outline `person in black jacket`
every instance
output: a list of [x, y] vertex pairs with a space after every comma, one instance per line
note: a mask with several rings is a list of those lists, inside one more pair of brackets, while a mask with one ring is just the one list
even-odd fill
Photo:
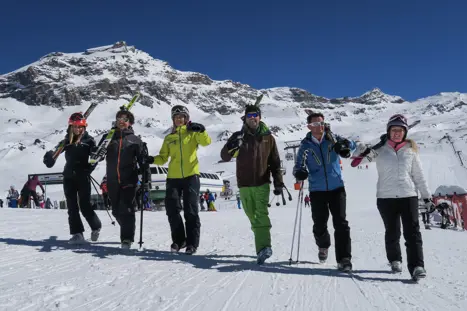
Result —
[[[139, 173], [144, 164], [145, 158], [143, 142], [139, 137], [135, 135], [132, 126], [134, 123], [134, 116], [131, 112], [124, 110], [120, 110], [116, 116], [116, 131], [112, 139], [107, 148], [106, 159], [106, 165], [107, 187], [112, 209], [112, 213], [121, 227], [120, 231], [121, 247], [125, 249], [129, 249], [134, 241], [136, 222], [135, 214], [136, 194]], [[148, 184], [141, 186], [148, 190]]]
[[[91, 241], [97, 241], [101, 228], [101, 222], [94, 210], [92, 209], [90, 201], [91, 193], [91, 180], [90, 182], [91, 167], [88, 163], [89, 157], [96, 147], [95, 141], [86, 131], [87, 124], [86, 120], [81, 113], [75, 113], [70, 116], [68, 131], [64, 140], [65, 146], [61, 152], [65, 152], [65, 158], [66, 162], [63, 173], [63, 186], [68, 208], [68, 217], [70, 232], [72, 236], [69, 242], [72, 244], [81, 244], [86, 242], [83, 236], [84, 228], [79, 212], [81, 212], [92, 230], [91, 237]], [[46, 166], [50, 169], [55, 164], [54, 151], [48, 151], [44, 156], [43, 161]]]

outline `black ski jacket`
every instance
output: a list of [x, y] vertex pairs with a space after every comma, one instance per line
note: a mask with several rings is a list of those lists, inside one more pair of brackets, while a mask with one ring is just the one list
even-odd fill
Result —
[[[77, 174], [90, 174], [91, 172], [89, 163], [89, 157], [91, 153], [95, 151], [96, 145], [95, 140], [85, 131], [79, 143], [67, 144], [64, 149], [65, 157], [66, 161], [63, 172], [64, 178], [70, 178]], [[68, 134], [65, 138], [65, 142], [68, 143]]]
[[120, 187], [136, 187], [138, 180], [138, 175], [139, 171], [138, 166], [141, 167], [144, 159], [143, 150], [143, 142], [139, 137], [135, 135], [133, 129], [130, 128], [122, 131], [117, 129], [112, 139], [107, 148], [106, 161], [107, 183], [118, 183]]

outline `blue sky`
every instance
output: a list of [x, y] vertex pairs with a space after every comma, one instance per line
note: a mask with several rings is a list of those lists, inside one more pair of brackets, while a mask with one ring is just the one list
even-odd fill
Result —
[[46, 1], [18, 1], [3, 2], [0, 14], [1, 43], [0, 48], [0, 75], [28, 64], [53, 51], [78, 52], [91, 47], [106, 45], [123, 40], [156, 58], [165, 60], [176, 69], [202, 72], [217, 80], [231, 79], [259, 88], [286, 86], [303, 88], [315, 94], [328, 97], [356, 96], [374, 87], [379, 87], [386, 93], [398, 95], [410, 100], [443, 92], [459, 91], [467, 93], [467, 0], [424, 1], [412, 0], [355, 0], [221, 1], [139, 1], [104, 0]]

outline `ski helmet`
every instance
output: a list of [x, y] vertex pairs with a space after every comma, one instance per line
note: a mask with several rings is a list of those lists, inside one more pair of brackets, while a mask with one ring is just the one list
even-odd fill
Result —
[[389, 118], [389, 120], [387, 124], [387, 134], [389, 138], [389, 136], [390, 128], [393, 126], [399, 126], [403, 128], [404, 128], [405, 132], [404, 135], [403, 140], [405, 140], [409, 129], [406, 117], [401, 114], [395, 114]]
[[78, 113], [74, 113], [69, 117], [68, 124], [71, 125], [78, 126], [82, 126], [87, 127], [87, 122], [82, 113], [80, 112], [76, 112]]
[[188, 108], [182, 105], [175, 105], [171, 110], [171, 118], [174, 119], [175, 115], [180, 114], [186, 115], [185, 116], [187, 122], [190, 118], [190, 116]]

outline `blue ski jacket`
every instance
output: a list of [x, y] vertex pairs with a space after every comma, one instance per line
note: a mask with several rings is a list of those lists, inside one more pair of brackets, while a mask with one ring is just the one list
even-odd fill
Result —
[[[320, 143], [312, 135], [310, 131], [302, 141], [299, 148], [294, 168], [294, 172], [304, 167], [308, 170], [309, 192], [320, 191], [331, 191], [344, 186], [341, 169], [339, 161], [340, 158], [338, 154], [334, 151], [332, 142], [326, 139], [326, 134]], [[351, 152], [356, 149], [356, 142], [349, 140]], [[331, 134], [336, 142], [345, 139], [338, 135]]]

